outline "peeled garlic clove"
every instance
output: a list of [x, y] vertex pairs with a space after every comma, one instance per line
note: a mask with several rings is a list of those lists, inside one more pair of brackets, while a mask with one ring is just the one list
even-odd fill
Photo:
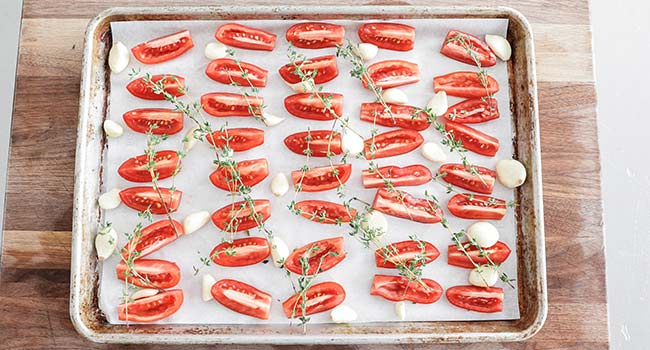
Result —
[[499, 160], [496, 165], [497, 178], [503, 185], [509, 188], [515, 188], [521, 185], [525, 182], [527, 176], [525, 167], [519, 161], [512, 159], [506, 160]]
[[471, 270], [469, 276], [469, 283], [475, 286], [482, 287], [490, 287], [495, 285], [499, 279], [499, 275], [495, 268], [488, 265], [483, 265], [478, 267]]
[[510, 44], [507, 39], [501, 36], [497, 35], [486, 35], [485, 40], [488, 45], [492, 50], [497, 57], [504, 61], [508, 61], [510, 59], [512, 51]]
[[105, 120], [103, 124], [103, 128], [107, 136], [114, 138], [116, 138], [122, 136], [124, 131], [122, 126], [116, 122], [111, 120]]
[[314, 82], [313, 79], [308, 79], [310, 80], [303, 81], [296, 83], [288, 83], [287, 81], [287, 85], [292, 88], [295, 92], [300, 93], [309, 93], [316, 92], [316, 87]]
[[117, 232], [111, 227], [101, 231], [97, 233], [95, 240], [95, 247], [97, 252], [98, 260], [103, 261], [112, 255], [116, 248], [117, 244]]
[[378, 48], [376, 45], [368, 43], [361, 43], [359, 44], [358, 45], [358, 53], [361, 59], [365, 61], [370, 60], [376, 57], [378, 53]]
[[445, 91], [439, 91], [428, 101], [427, 105], [427, 109], [429, 109], [431, 114], [437, 116], [441, 116], [446, 113], [448, 108], [448, 104], [447, 95]]
[[212, 42], [207, 44], [206, 44], [204, 52], [206, 57], [211, 60], [223, 58], [227, 56], [227, 47], [220, 43]]
[[130, 51], [122, 42], [118, 41], [113, 44], [110, 50], [108, 60], [109, 66], [112, 72], [118, 74], [125, 70], [129, 63], [130, 59]]
[[364, 149], [364, 140], [358, 135], [352, 132], [347, 131], [343, 133], [341, 141], [341, 147], [344, 152], [349, 154], [354, 155], [361, 153]]
[[400, 301], [400, 302], [395, 303], [395, 312], [398, 317], [399, 320], [404, 321], [406, 318], [406, 305], [404, 301]]
[[287, 193], [289, 189], [289, 185], [288, 180], [285, 174], [283, 173], [278, 173], [272, 178], [271, 185], [271, 191], [276, 197], [280, 197]]
[[265, 124], [267, 126], [271, 127], [279, 124], [283, 122], [286, 118], [284, 117], [280, 117], [264, 112], [262, 116], [262, 120]]
[[498, 231], [495, 226], [488, 222], [483, 221], [474, 223], [467, 228], [466, 233], [467, 237], [474, 240], [479, 246], [483, 248], [487, 248], [492, 246], [498, 242], [499, 236]]
[[363, 219], [361, 224], [361, 228], [366, 231], [370, 231], [374, 232], [378, 237], [386, 233], [388, 229], [388, 223], [385, 216], [377, 210], [373, 210], [370, 212], [366, 212]]
[[146, 288], [138, 290], [131, 295], [131, 299], [134, 300], [140, 299], [153, 296], [158, 294], [159, 291], [156, 289]]
[[271, 255], [273, 263], [276, 267], [283, 267], [284, 263], [289, 255], [289, 249], [285, 242], [281, 238], [274, 236], [269, 243], [271, 250]]
[[337, 306], [333, 309], [330, 314], [331, 318], [334, 323], [349, 323], [355, 321], [358, 317], [356, 312], [350, 307], [342, 304]]
[[216, 282], [215, 278], [213, 277], [209, 274], [205, 274], [202, 278], [202, 283], [201, 296], [203, 301], [205, 302], [209, 301], [213, 299], [211, 292], [212, 287]]
[[118, 188], [113, 188], [113, 189], [100, 195], [98, 199], [98, 204], [100, 208], [106, 210], [113, 209], [119, 206], [121, 202], [121, 198], [120, 198], [119, 194], [121, 190]]
[[441, 163], [446, 161], [447, 157], [446, 153], [443, 150], [437, 143], [433, 142], [427, 142], [422, 146], [421, 151], [423, 157], [433, 162], [439, 162]]
[[195, 132], [199, 129], [196, 125], [186, 133], [183, 139], [183, 148], [185, 152], [189, 152], [197, 143], [198, 140], [197, 140], [195, 136]]
[[210, 218], [210, 213], [207, 211], [202, 211], [200, 212], [192, 213], [185, 218], [183, 222], [183, 226], [185, 234], [189, 234], [194, 232], [198, 230], [204, 226], [208, 222]]
[[382, 96], [383, 100], [387, 103], [400, 104], [405, 104], [408, 102], [408, 98], [406, 94], [400, 89], [398, 88], [390, 88], [383, 91]]

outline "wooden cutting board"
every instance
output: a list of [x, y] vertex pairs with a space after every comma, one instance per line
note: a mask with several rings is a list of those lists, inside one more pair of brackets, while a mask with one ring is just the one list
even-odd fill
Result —
[[[138, 1], [114, 0], [110, 3], [97, 0], [24, 0], [24, 6], [8, 179], [6, 219], [0, 274], [0, 342], [3, 348], [70, 349], [108, 348], [108, 346], [90, 343], [78, 335], [73, 328], [68, 315], [70, 240], [76, 132], [83, 39], [86, 23], [97, 13], [110, 6], [159, 6], [178, 2], [155, 0]], [[549, 307], [547, 322], [539, 334], [525, 343], [423, 346], [428, 349], [608, 349], [608, 337], [600, 182], [600, 166], [596, 122], [596, 105], [588, 0], [499, 1], [492, 0], [473, 3], [477, 5], [506, 5], [521, 11], [532, 24], [536, 45], [541, 128]], [[436, 1], [435, 5], [470, 5], [465, 0]], [[357, 0], [335, 0], [332, 4], [360, 5], [366, 2]], [[433, 5], [427, 0], [415, 0], [396, 4]], [[318, 0], [303, 0], [300, 4], [324, 4]], [[394, 346], [400, 349], [415, 348], [410, 346]], [[271, 4], [254, 0], [255, 4]]]

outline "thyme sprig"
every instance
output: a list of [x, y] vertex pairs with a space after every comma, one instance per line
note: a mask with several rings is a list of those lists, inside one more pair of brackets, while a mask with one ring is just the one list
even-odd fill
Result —
[[250, 92], [243, 88], [242, 85], [235, 81], [231, 76], [229, 71], [225, 71], [230, 81], [230, 85], [238, 89], [239, 93], [243, 96], [248, 106], [248, 110], [256, 120], [264, 121], [265, 119], [263, 112], [266, 107], [265, 105], [259, 106], [252, 104], [250, 100], [252, 98], [257, 100], [261, 100], [260, 94], [260, 89], [254, 85], [250, 79], [250, 72], [246, 71], [241, 64], [241, 60], [237, 58], [235, 50], [231, 48], [227, 48], [226, 51], [227, 55], [231, 57], [240, 71], [240, 75], [247, 83], [250, 88]]

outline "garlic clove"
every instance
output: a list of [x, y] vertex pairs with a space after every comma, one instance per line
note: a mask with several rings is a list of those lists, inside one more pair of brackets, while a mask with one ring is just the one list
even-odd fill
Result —
[[227, 47], [220, 43], [213, 42], [206, 44], [204, 52], [206, 57], [211, 60], [213, 60], [223, 58], [227, 56]]
[[184, 219], [183, 224], [184, 233], [187, 234], [193, 233], [203, 227], [210, 219], [210, 212], [206, 211], [202, 211], [194, 213], [189, 215]]
[[522, 163], [516, 160], [512, 159], [508, 159], [506, 160], [499, 160], [496, 165], [496, 171], [498, 180], [505, 186], [509, 188], [514, 188], [518, 187], [524, 183], [527, 177], [526, 170]]
[[408, 98], [407, 96], [401, 89], [397, 88], [390, 88], [383, 91], [382, 96], [383, 100], [387, 103], [399, 104], [402, 105], [408, 103]]
[[278, 173], [272, 178], [271, 185], [271, 191], [276, 197], [280, 197], [287, 193], [289, 189], [289, 183], [287, 178], [285, 174], [283, 173]]
[[484, 221], [479, 221], [481, 222], [476, 222], [469, 226], [466, 231], [466, 235], [469, 239], [473, 239], [480, 247], [485, 248], [491, 247], [497, 243], [499, 238], [499, 233], [495, 226], [488, 222]]
[[346, 130], [342, 136], [341, 143], [341, 147], [344, 152], [349, 154], [354, 155], [361, 153], [364, 149], [364, 140], [358, 135], [352, 132]]
[[136, 300], [157, 295], [159, 291], [157, 289], [145, 288], [144, 289], [140, 289], [132, 294], [131, 297], [132, 300]]
[[365, 61], [367, 61], [372, 59], [376, 57], [378, 53], [378, 48], [376, 45], [368, 43], [362, 43], [358, 44], [358, 53], [361, 59]]
[[216, 282], [215, 278], [213, 277], [209, 274], [205, 274], [202, 278], [201, 298], [205, 302], [212, 300], [213, 298], [211, 291], [212, 287]]
[[113, 189], [100, 195], [98, 199], [98, 204], [101, 209], [108, 210], [116, 208], [120, 205], [121, 201], [119, 194], [121, 190], [118, 188], [113, 188]]
[[439, 145], [438, 143], [432, 142], [426, 142], [421, 149], [421, 153], [424, 158], [433, 162], [437, 162], [441, 163], [446, 161], [447, 155]]
[[469, 283], [475, 286], [482, 287], [490, 287], [495, 285], [499, 279], [499, 275], [497, 270], [491, 266], [487, 265], [482, 265], [478, 267], [471, 270], [469, 276]]
[[341, 304], [332, 309], [330, 314], [331, 318], [334, 323], [350, 323], [356, 320], [358, 316], [356, 312], [350, 307], [346, 305]]
[[110, 137], [115, 138], [119, 137], [123, 135], [124, 131], [123, 127], [118, 123], [114, 121], [110, 120], [105, 120], [103, 124], [103, 130], [105, 131], [106, 135]]
[[105, 260], [111, 256], [115, 250], [117, 245], [117, 232], [111, 227], [109, 226], [98, 232], [95, 238], [95, 246], [98, 258], [101, 262]]
[[308, 80], [295, 83], [288, 83], [285, 81], [289, 87], [291, 87], [295, 92], [300, 93], [310, 93], [315, 92], [317, 91], [316, 86], [312, 78]]
[[196, 131], [199, 130], [198, 126], [194, 126], [196, 127], [191, 128], [185, 135], [182, 141], [183, 145], [183, 149], [185, 152], [189, 152], [197, 143], [198, 140], [195, 136]]
[[274, 236], [269, 243], [271, 250], [271, 255], [273, 263], [276, 267], [283, 267], [284, 263], [289, 255], [289, 249], [287, 245], [280, 237]]
[[388, 229], [388, 223], [386, 217], [380, 211], [376, 210], [372, 210], [371, 212], [366, 212], [363, 219], [361, 223], [361, 227], [363, 230], [375, 232], [378, 237], [386, 233]]
[[448, 104], [447, 95], [445, 91], [439, 91], [428, 101], [427, 105], [427, 109], [429, 109], [431, 114], [435, 116], [441, 116], [446, 113], [448, 108]]
[[404, 301], [400, 301], [400, 302], [395, 303], [395, 312], [398, 317], [399, 320], [404, 321], [406, 318], [406, 304]]
[[489, 34], [485, 36], [485, 40], [488, 45], [492, 50], [497, 57], [504, 61], [508, 61], [511, 57], [512, 51], [510, 44], [507, 39], [499, 35], [489, 35]]
[[108, 62], [110, 68], [113, 73], [118, 74], [125, 70], [128, 65], [130, 61], [130, 51], [122, 42], [118, 41], [114, 43], [109, 52]]
[[273, 115], [269, 113], [264, 112], [262, 115], [262, 120], [265, 124], [267, 126], [271, 127], [279, 124], [283, 122], [286, 118]]

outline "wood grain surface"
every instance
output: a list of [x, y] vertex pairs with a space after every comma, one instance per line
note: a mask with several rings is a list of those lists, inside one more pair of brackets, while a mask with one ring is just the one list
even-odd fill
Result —
[[[72, 327], [68, 314], [69, 258], [75, 147], [81, 61], [84, 30], [90, 18], [109, 6], [159, 6], [178, 2], [155, 0], [138, 1], [114, 0], [110, 3], [96, 0], [25, 0], [9, 167], [6, 218], [0, 274], [0, 347], [4, 349], [81, 349], [118, 347], [90, 343], [78, 335]], [[596, 100], [594, 82], [588, 0], [540, 0], [509, 1], [489, 0], [474, 3], [478, 5], [506, 5], [521, 11], [532, 24], [536, 45], [541, 129], [549, 308], [548, 319], [542, 331], [529, 341], [522, 343], [422, 346], [430, 349], [607, 349], [608, 337], [600, 183], [600, 166], [596, 122]], [[467, 1], [437, 1], [435, 5], [468, 5]], [[367, 2], [355, 0], [336, 0], [332, 4], [362, 4]], [[382, 346], [381, 349], [412, 349], [420, 346]], [[300, 4], [325, 4], [317, 0], [306, 0]], [[419, 0], [409, 4], [432, 5], [429, 1]], [[373, 346], [353, 346], [338, 349], [369, 348]], [[141, 345], [122, 348], [145, 349]], [[256, 4], [269, 4], [273, 2], [252, 1]], [[370, 4], [389, 4], [382, 0]]]

